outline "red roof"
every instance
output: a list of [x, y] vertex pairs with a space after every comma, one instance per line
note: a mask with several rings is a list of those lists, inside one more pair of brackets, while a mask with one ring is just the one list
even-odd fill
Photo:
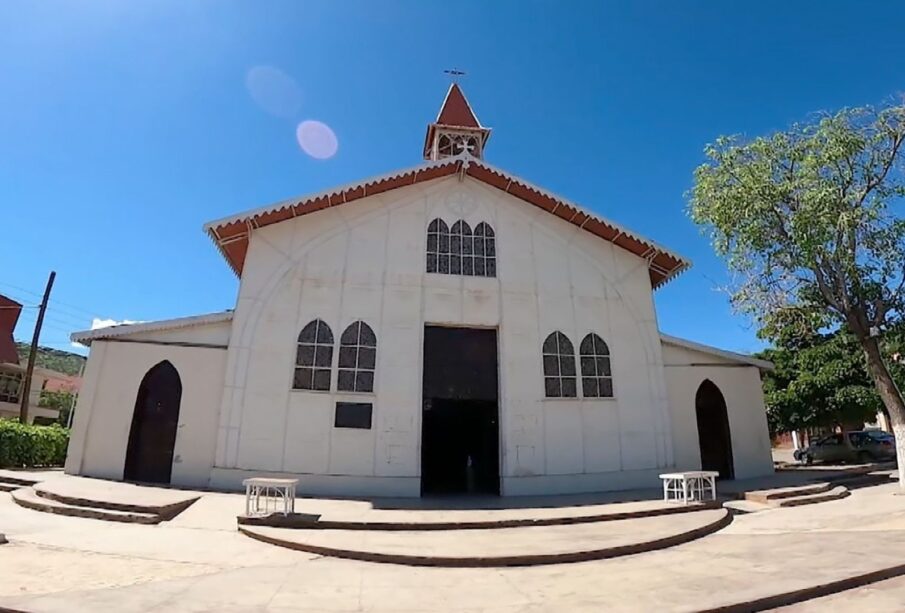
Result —
[[344, 205], [365, 197], [407, 186], [457, 174], [466, 175], [518, 198], [636, 255], [648, 260], [652, 286], [657, 287], [690, 266], [689, 262], [680, 256], [609, 221], [584, 210], [572, 203], [467, 154], [462, 154], [378, 177], [236, 215], [206, 224], [205, 228], [237, 275], [241, 276], [248, 247], [250, 233], [255, 229], [335, 206]]
[[482, 127], [457, 83], [452, 83], [448, 92], [435, 123], [443, 125], [473, 128], [478, 128]]
[[19, 360], [13, 336], [14, 331], [21, 311], [22, 305], [4, 296], [0, 295], [0, 363], [14, 363], [18, 364]]

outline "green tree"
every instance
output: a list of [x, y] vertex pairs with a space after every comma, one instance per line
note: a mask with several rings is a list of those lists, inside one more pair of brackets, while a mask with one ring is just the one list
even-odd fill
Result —
[[59, 410], [59, 416], [56, 422], [65, 427], [68, 425], [68, 420], [69, 414], [72, 409], [75, 397], [74, 394], [68, 391], [42, 391], [39, 400], [39, 406]]
[[[756, 320], [767, 338], [847, 327], [862, 351], [870, 378], [892, 421], [899, 456], [905, 458], [905, 405], [881, 352], [882, 331], [898, 322], [902, 316], [905, 281], [905, 221], [896, 213], [905, 195], [905, 105], [890, 105], [883, 108], [846, 109], [768, 136], [745, 141], [737, 137], [722, 137], [705, 149], [708, 161], [696, 169], [690, 197], [691, 218], [710, 233], [717, 253], [725, 257], [736, 277], [732, 289], [733, 304]], [[905, 460], [899, 464], [900, 487], [905, 491]]]
[[815, 335], [791, 348], [782, 347], [764, 350], [759, 356], [774, 363], [775, 369], [764, 376], [764, 389], [768, 420], [772, 432], [784, 432], [812, 427], [843, 425], [871, 420], [883, 405], [866, 370], [860, 346], [849, 332], [841, 330], [831, 334]]

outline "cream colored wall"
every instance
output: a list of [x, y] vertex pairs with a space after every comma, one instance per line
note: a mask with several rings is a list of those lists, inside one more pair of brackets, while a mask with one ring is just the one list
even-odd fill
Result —
[[[217, 419], [222, 393], [226, 351], [218, 349], [97, 340], [92, 343], [84, 375], [83, 387], [77, 403], [71, 440], [65, 469], [67, 473], [121, 480], [138, 387], [148, 370], [163, 360], [169, 360], [178, 371], [182, 384], [182, 392], [171, 482], [176, 485], [195, 487], [208, 486], [214, 456]], [[187, 333], [183, 338], [194, 337]]]
[[[213, 484], [234, 488], [250, 472], [300, 474], [302, 492], [419, 494], [422, 340], [424, 324], [499, 327], [501, 431], [501, 470], [504, 493], [581, 491], [653, 484], [658, 468], [672, 465], [673, 453], [660, 341], [645, 261], [535, 207], [471, 179], [449, 178], [397, 190], [260, 229], [252, 234], [230, 337]], [[291, 391], [296, 341], [299, 330], [315, 317], [328, 322], [337, 341], [345, 326], [361, 318], [378, 334], [378, 355], [374, 395]], [[582, 337], [593, 330], [610, 345], [616, 398], [603, 400], [551, 400], [543, 398], [541, 343], [555, 329], [567, 334], [577, 349]], [[497, 279], [425, 274], [426, 226], [436, 216], [450, 224], [463, 217], [473, 228], [481, 221], [490, 222], [497, 234]], [[372, 430], [350, 430], [333, 428], [334, 403], [341, 399], [374, 402]], [[335, 350], [332, 389], [336, 388]]]
[[771, 449], [758, 367], [745, 365], [716, 356], [663, 342], [663, 355], [672, 421], [676, 468], [680, 470], [696, 470], [701, 468], [695, 404], [696, 391], [703, 381], [708, 379], [720, 389], [726, 403], [729, 420], [736, 480], [772, 474], [773, 469]]

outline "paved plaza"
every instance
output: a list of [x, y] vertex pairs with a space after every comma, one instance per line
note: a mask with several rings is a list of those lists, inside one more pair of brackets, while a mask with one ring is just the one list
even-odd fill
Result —
[[[244, 508], [242, 495], [207, 493], [175, 519], [155, 526], [121, 524], [41, 513], [16, 506], [7, 494], [0, 496], [0, 528], [11, 542], [0, 547], [0, 606], [25, 611], [423, 611], [539, 612], [544, 611], [698, 611], [752, 600], [901, 564], [901, 551], [905, 551], [905, 497], [895, 496], [895, 483], [855, 489], [849, 498], [805, 507], [774, 509], [737, 516], [732, 524], [716, 533], [679, 546], [609, 560], [520, 568], [423, 568], [336, 559], [281, 548], [252, 540], [237, 532], [235, 516]], [[896, 578], [786, 608], [793, 611], [873, 609], [894, 610], [905, 598], [905, 578]]]

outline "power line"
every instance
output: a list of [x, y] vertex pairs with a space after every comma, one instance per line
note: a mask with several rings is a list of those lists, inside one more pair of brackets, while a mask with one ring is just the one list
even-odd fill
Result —
[[[57, 305], [64, 306], [81, 312], [92, 317], [98, 317], [98, 312], [89, 310], [59, 300], [54, 298], [48, 302], [53, 303]], [[41, 293], [30, 290], [5, 282], [0, 282], [0, 285], [24, 292], [41, 298]]]

